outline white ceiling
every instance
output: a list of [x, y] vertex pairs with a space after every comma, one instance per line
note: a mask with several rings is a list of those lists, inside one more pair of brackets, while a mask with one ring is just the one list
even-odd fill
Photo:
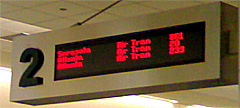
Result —
[[[102, 9], [108, 6], [116, 1], [95, 1], [91, 0], [87, 1], [83, 0], [37, 0], [0, 0], [0, 17], [5, 19], [0, 19], [0, 37], [8, 36], [17, 34], [25, 32], [32, 34], [52, 30], [68, 28], [72, 25], [76, 24], [77, 22], [81, 22], [98, 12]], [[177, 1], [175, 0], [171, 1], [167, 0], [163, 1], [158, 0], [146, 1], [137, 0], [131, 1], [124, 0], [118, 4], [110, 9], [84, 24], [99, 23], [97, 22], [108, 21], [128, 17], [145, 14], [168, 10], [173, 9], [182, 8], [217, 1], [219, 0], [187, 0]], [[221, 102], [220, 100], [215, 104], [221, 103], [232, 104], [232, 106], [237, 106], [238, 96], [238, 86], [232, 86], [228, 87], [211, 89], [203, 89], [194, 91], [166, 93], [164, 94], [151, 94], [159, 97], [164, 97], [182, 100], [186, 103], [193, 103], [198, 98], [202, 103], [209, 101], [205, 98], [207, 97], [210, 99], [218, 98], [222, 100]], [[0, 51], [8, 52], [11, 53], [11, 42], [7, 41], [0, 40]], [[239, 0], [224, 0], [225, 2], [233, 5], [239, 7]], [[66, 8], [66, 11], [61, 11], [60, 8]], [[185, 96], [189, 96], [189, 98], [182, 98]]]
[[[118, 0], [107, 0], [105, 1], [101, 0], [97, 1], [91, 0], [88, 1], [84, 0], [0, 0], [0, 37], [9, 36], [19, 34], [25, 32], [31, 34], [52, 30], [68, 28], [72, 25], [76, 24], [77, 22], [81, 22], [98, 12], [102, 9], [117, 1]], [[168, 10], [173, 9], [181, 8], [213, 2], [218, 0], [173, 0], [172, 1], [168, 0], [161, 1], [161, 0], [144, 1], [144, 0], [124, 0], [110, 9], [99, 15], [86, 23], [85, 24], [97, 23], [98, 22], [113, 20], [128, 17], [145, 14]], [[0, 45], [1, 43], [0, 49], [11, 53], [11, 45], [5, 45], [11, 43], [4, 41], [0, 40]], [[224, 0], [225, 2], [238, 7], [239, 0]], [[61, 11], [60, 8], [66, 8], [66, 11]]]
[[[58, 29], [67, 28], [76, 23], [84, 20], [96, 13], [102, 9], [116, 1], [95, 1], [73, 0], [42, 0], [44, 1], [36, 0], [37, 1], [29, 0], [24, 1], [22, 0], [2, 0], [1, 3], [1, 17], [18, 21], [54, 30], [54, 29]], [[151, 13], [186, 7], [198, 5], [205, 3], [213, 2], [213, 0], [209, 1], [189, 1], [191, 0], [185, 1], [145, 1], [130, 1], [124, 0], [118, 4], [95, 18], [86, 23], [86, 24], [116, 19]], [[227, 2], [237, 6], [239, 0], [227, 0]], [[66, 11], [61, 11], [60, 8], [66, 8]]]

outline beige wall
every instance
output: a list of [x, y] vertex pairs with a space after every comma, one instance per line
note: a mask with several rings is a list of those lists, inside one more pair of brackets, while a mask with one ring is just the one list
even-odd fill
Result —
[[11, 63], [12, 57], [11, 59], [12, 53], [11, 52], [1, 51], [0, 52], [0, 66], [3, 67], [11, 68]]

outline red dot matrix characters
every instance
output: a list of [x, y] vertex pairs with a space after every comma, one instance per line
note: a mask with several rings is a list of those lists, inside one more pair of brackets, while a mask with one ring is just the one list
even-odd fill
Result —
[[56, 69], [58, 70], [67, 69], [79, 67], [83, 67], [83, 63], [84, 59], [82, 55], [83, 54], [88, 54], [92, 52], [90, 48], [83, 47], [83, 48], [75, 50], [65, 51], [57, 51], [57, 57], [56, 61], [57, 59]]
[[181, 53], [185, 53], [185, 46], [182, 45], [181, 47], [181, 43], [180, 40], [183, 40], [184, 39], [183, 34], [182, 32], [178, 32], [180, 33], [175, 33], [169, 34], [169, 54], [172, 55], [178, 54]]
[[[130, 42], [131, 40], [130, 44], [127, 42], [123, 42], [125, 41], [118, 42], [116, 43], [117, 47], [116, 52], [116, 60], [117, 62], [121, 62], [125, 61], [129, 58], [133, 60], [137, 59], [150, 58], [151, 56], [151, 39], [140, 39], [142, 40], [131, 39]], [[127, 52], [130, 52], [128, 55]]]

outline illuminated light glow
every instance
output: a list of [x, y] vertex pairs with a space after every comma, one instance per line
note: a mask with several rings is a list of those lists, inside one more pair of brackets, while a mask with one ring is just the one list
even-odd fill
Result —
[[193, 105], [191, 106], [187, 106], [187, 108], [211, 108], [213, 107], [209, 107], [201, 105]]
[[185, 53], [185, 46], [179, 46], [181, 47], [177, 47], [169, 48], [169, 54], [172, 55], [181, 53]]
[[149, 52], [145, 52], [147, 53], [138, 53], [140, 54], [134, 53], [130, 53], [131, 57], [131, 59], [135, 59], [144, 58], [150, 58], [151, 57], [151, 53]]
[[68, 62], [71, 62], [80, 60], [84, 60], [82, 55], [77, 55], [73, 57], [67, 57], [57, 58], [57, 63], [59, 63], [66, 62], [64, 63]]
[[0, 67], [0, 71], [7, 71], [11, 72], [11, 69], [9, 68], [4, 67]]
[[127, 61], [125, 60], [129, 57], [126, 55], [120, 55], [116, 56], [116, 61], [118, 62]]
[[118, 54], [116, 55], [122, 55], [127, 54], [125, 53], [129, 50], [127, 49], [117, 49], [116, 53]]
[[169, 100], [169, 102], [176, 104], [179, 102], [176, 100]]
[[169, 41], [170, 39], [169, 44], [169, 54], [172, 55], [178, 54], [181, 53], [185, 53], [185, 46], [180, 46], [180, 40], [178, 39], [185, 39], [183, 37], [183, 33], [181, 32], [179, 33], [175, 33], [169, 34]]
[[151, 98], [139, 96], [132, 95], [134, 96], [126, 96], [113, 98], [113, 99], [115, 102], [127, 104], [132, 105], [136, 105], [149, 108], [174, 108], [174, 107], [173, 103], [172, 103], [162, 100]]
[[131, 40], [133, 46], [143, 45], [147, 45], [151, 44], [151, 39], [144, 39], [140, 40], [132, 39]]
[[88, 53], [91, 53], [91, 49], [89, 48], [84, 47], [81, 49], [68, 51], [62, 52], [64, 51], [57, 51], [57, 53], [58, 57], [62, 57], [70, 55], [76, 55]]
[[122, 42], [117, 42], [116, 45], [117, 48], [116, 53], [117, 57], [116, 55], [116, 60], [117, 62], [121, 62], [126, 61], [126, 59], [129, 57], [125, 54], [127, 54], [128, 49], [123, 49], [126, 48], [129, 43], [128, 42], [120, 41]]
[[9, 68], [1, 67], [0, 65], [0, 86], [2, 90], [4, 87], [8, 87], [10, 84], [8, 83], [10, 83], [12, 72], [11, 74], [11, 69]]
[[185, 39], [183, 37], [183, 33], [181, 32], [179, 33], [174, 33], [169, 35], [169, 40], [172, 40], [170, 41], [174, 40]]
[[70, 64], [66, 63], [61, 63], [57, 65], [57, 70], [66, 69], [74, 68], [79, 67], [83, 67], [83, 63], [81, 62], [76, 61], [73, 63], [68, 63]]
[[140, 52], [151, 51], [151, 47], [149, 46], [143, 46], [137, 47], [135, 46], [131, 46], [131, 50], [133, 53], [138, 52]]
[[173, 47], [180, 46], [180, 41], [178, 40], [174, 40], [176, 41], [169, 41], [169, 47]]
[[122, 48], [120, 49], [125, 48], [126, 48], [126, 47], [129, 43], [122, 41], [121, 42], [117, 42], [117, 48]]
[[22, 34], [29, 36], [30, 34], [26, 32], [22, 32]]
[[[57, 63], [56, 68], [57, 70], [66, 69], [74, 68], [79, 67], [83, 67], [83, 63], [78, 61], [83, 61], [84, 59], [82, 55], [79, 54], [91, 53], [92, 52], [90, 48], [83, 47], [83, 48], [75, 50], [68, 51], [62, 52], [64, 51], [57, 51]], [[67, 57], [70, 55], [72, 57]]]
[[[132, 39], [130, 40], [131, 42], [131, 46], [130, 44], [131, 51], [130, 53], [131, 59], [148, 58], [152, 57], [151, 56], [151, 53], [146, 51], [151, 51], [151, 45], [150, 47], [151, 41], [151, 39], [144, 39], [140, 40]], [[122, 62], [127, 60], [128, 57], [129, 59], [128, 53], [126, 53], [130, 50], [127, 49], [127, 45], [129, 45], [129, 43], [127, 42], [121, 41], [116, 43], [116, 61], [118, 62]], [[140, 45], [144, 45], [145, 46], [140, 46]], [[140, 53], [138, 52], [143, 52], [141, 53]], [[146, 53], [142, 53], [144, 52]]]
[[184, 53], [185, 51], [185, 46], [181, 46], [176, 49], [180, 52], [178, 53]]

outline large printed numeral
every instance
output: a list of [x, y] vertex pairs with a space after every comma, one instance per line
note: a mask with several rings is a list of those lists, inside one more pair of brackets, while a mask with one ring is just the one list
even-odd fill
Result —
[[[20, 61], [20, 62], [24, 63], [31, 62], [31, 63], [25, 71], [22, 76], [20, 80], [19, 85], [21, 87], [25, 87], [38, 85], [43, 84], [43, 78], [39, 77], [34, 77], [34, 76], [42, 66], [44, 62], [44, 56], [41, 50], [34, 48], [29, 48], [25, 50], [24, 51], [21, 56]], [[31, 60], [32, 57], [32, 62]]]

